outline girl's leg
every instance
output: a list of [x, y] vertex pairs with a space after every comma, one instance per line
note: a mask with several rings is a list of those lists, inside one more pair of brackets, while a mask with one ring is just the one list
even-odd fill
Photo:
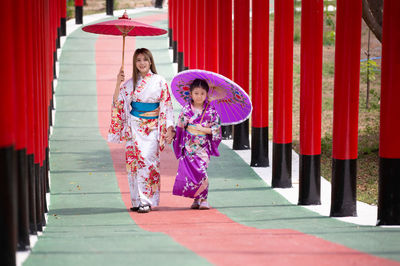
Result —
[[210, 209], [210, 207], [207, 201], [207, 199], [203, 199], [205, 200], [201, 200], [199, 208], [201, 210], [205, 210]]
[[190, 208], [193, 209], [199, 209], [200, 205], [200, 200], [195, 198]]
[[[208, 182], [208, 178], [206, 177], [207, 178], [203, 179], [202, 183], [194, 195], [194, 198], [198, 198], [199, 195], [207, 189], [209, 184]], [[208, 190], [207, 193], [208, 195]]]
[[204, 185], [206, 186], [202, 193], [199, 195], [201, 200], [200, 199], [200, 204], [199, 209], [202, 210], [210, 209], [210, 207], [207, 201], [208, 193], [208, 188], [209, 184], [208, 179], [207, 177], [203, 182], [203, 186]]

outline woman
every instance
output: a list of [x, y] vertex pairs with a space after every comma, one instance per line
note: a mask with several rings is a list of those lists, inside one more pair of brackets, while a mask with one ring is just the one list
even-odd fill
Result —
[[126, 140], [126, 165], [128, 176], [132, 206], [131, 210], [146, 213], [150, 211], [152, 207], [158, 206], [160, 197], [160, 174], [159, 170], [160, 162], [159, 152], [162, 151], [166, 143], [170, 144], [174, 136], [174, 124], [173, 109], [170, 95], [167, 84], [164, 78], [157, 74], [153, 57], [150, 51], [146, 48], [136, 49], [133, 58], [133, 73], [131, 78], [121, 86], [121, 84], [124, 80], [124, 72], [122, 67], [118, 75], [113, 99], [111, 121], [108, 137], [108, 141], [119, 143]]

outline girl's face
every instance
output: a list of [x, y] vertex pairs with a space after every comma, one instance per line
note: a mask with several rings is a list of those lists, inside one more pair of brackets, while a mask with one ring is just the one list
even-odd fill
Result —
[[142, 76], [144, 76], [149, 72], [151, 63], [149, 59], [144, 56], [146, 55], [140, 54], [139, 54], [136, 59], [136, 66]]
[[192, 99], [195, 105], [199, 105], [203, 104], [207, 97], [207, 91], [201, 87], [195, 87], [190, 93]]

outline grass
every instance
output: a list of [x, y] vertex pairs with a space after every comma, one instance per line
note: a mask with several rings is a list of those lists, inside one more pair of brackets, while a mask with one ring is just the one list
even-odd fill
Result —
[[[376, 205], [378, 199], [379, 153], [379, 123], [380, 101], [380, 71], [374, 72], [376, 78], [371, 83], [369, 108], [366, 108], [366, 90], [365, 73], [361, 68], [359, 103], [359, 125], [357, 171], [357, 200]], [[335, 17], [334, 13], [326, 13], [324, 17], [324, 31], [323, 36], [324, 50], [323, 73], [322, 96], [322, 124], [321, 131], [322, 135], [321, 144], [321, 175], [325, 178], [330, 181], [332, 174], [332, 140], [333, 108], [333, 97], [334, 75], [335, 66], [334, 61], [334, 43]], [[299, 50], [301, 35], [301, 22], [299, 15], [295, 15], [294, 32], [294, 54], [293, 77], [293, 147], [295, 151], [299, 153], [300, 149], [299, 140], [299, 112], [300, 98], [299, 100], [300, 62]], [[363, 22], [362, 37], [362, 49], [361, 58], [365, 57], [364, 53], [366, 45], [367, 27]], [[380, 56], [380, 44], [375, 43], [375, 56]], [[379, 68], [379, 60], [376, 66]]]

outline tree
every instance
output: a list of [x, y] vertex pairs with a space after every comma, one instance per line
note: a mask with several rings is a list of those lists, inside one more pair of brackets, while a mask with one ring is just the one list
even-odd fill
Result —
[[364, 20], [370, 29], [381, 43], [382, 39], [382, 24], [383, 4], [383, 0], [362, 0], [363, 7], [362, 8], [362, 16]]

